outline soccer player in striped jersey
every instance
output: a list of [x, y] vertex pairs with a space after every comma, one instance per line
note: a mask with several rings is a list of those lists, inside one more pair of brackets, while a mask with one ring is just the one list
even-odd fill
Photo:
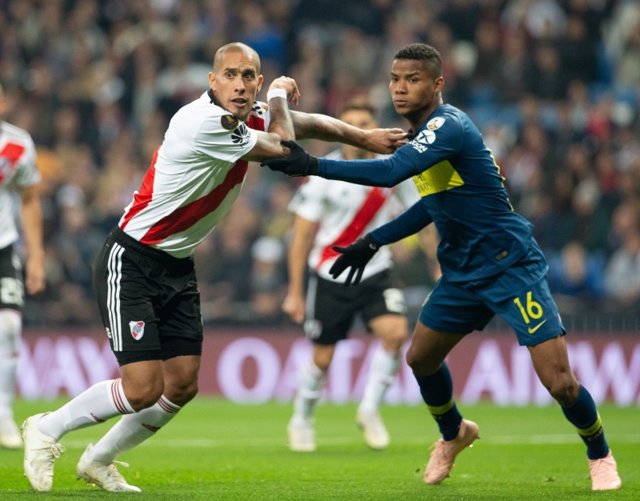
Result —
[[[43, 290], [45, 284], [44, 253], [42, 238], [42, 217], [38, 187], [41, 177], [36, 165], [36, 150], [30, 133], [2, 120], [0, 124], [0, 446], [12, 449], [18, 448], [23, 444], [19, 431], [13, 419], [12, 405], [14, 396], [20, 344], [25, 284], [28, 294], [34, 294]], [[14, 197], [17, 193], [19, 200], [21, 227], [26, 255], [24, 284], [22, 265], [16, 245], [20, 237], [14, 215]], [[0, 114], [4, 113], [6, 106], [4, 90], [0, 86]]]
[[423, 305], [407, 356], [425, 402], [443, 436], [435, 444], [424, 474], [425, 483], [438, 484], [448, 477], [458, 454], [478, 438], [478, 424], [463, 418], [454, 400], [451, 376], [445, 360], [450, 351], [470, 332], [483, 329], [496, 314], [502, 317], [514, 330], [520, 344], [527, 347], [539, 379], [559, 404], [567, 420], [574, 425], [585, 445], [593, 490], [613, 490], [622, 487], [617, 466], [606, 439], [601, 419], [591, 394], [580, 384], [571, 370], [565, 338], [566, 332], [546, 280], [547, 262], [532, 234], [532, 225], [511, 206], [501, 173], [476, 126], [462, 110], [443, 102], [442, 60], [439, 52], [427, 44], [412, 44], [397, 52], [392, 64], [389, 88], [395, 110], [409, 121], [413, 132], [411, 141], [387, 158], [368, 160], [335, 160], [312, 157], [293, 142], [284, 142], [292, 150], [287, 157], [264, 162], [268, 167], [294, 175], [312, 175], [375, 186], [391, 186], [412, 177], [421, 196], [421, 200], [394, 220], [368, 233], [349, 247], [339, 249], [342, 254], [329, 272], [336, 277], [349, 268], [346, 283], [358, 283], [367, 264], [380, 247], [410, 235], [433, 222], [440, 237], [438, 255], [442, 276]]
[[255, 102], [263, 82], [259, 56], [252, 48], [240, 43], [230, 43], [217, 50], [209, 77], [209, 89], [199, 98], [181, 108], [171, 119], [162, 143], [154, 155], [140, 187], [134, 194], [117, 226], [108, 237], [96, 261], [94, 276], [97, 299], [106, 333], [121, 370], [121, 378], [97, 383], [55, 411], [30, 416], [23, 425], [25, 447], [24, 472], [36, 491], [48, 491], [52, 488], [55, 459], [64, 451], [59, 439], [69, 431], [103, 422], [113, 416], [123, 416], [95, 445], [89, 444], [77, 464], [77, 476], [110, 492], [139, 492], [139, 487], [128, 484], [114, 464], [116, 456], [149, 438], [170, 421], [196, 394], [203, 335], [199, 295], [192, 254], [226, 213], [240, 192], [250, 161], [280, 156], [284, 153], [280, 140], [298, 136], [348, 142], [380, 152], [391, 152], [406, 136], [400, 129], [362, 130], [330, 117], [288, 111], [288, 101], [296, 103], [300, 95], [295, 81], [285, 76], [275, 78], [267, 93], [268, 105]]
[[[405, 300], [402, 290], [392, 287], [390, 273], [392, 265], [391, 252], [386, 247], [376, 254], [365, 270], [362, 283], [352, 288], [343, 287], [344, 280], [333, 278], [328, 272], [338, 255], [333, 246], [348, 246], [365, 233], [390, 220], [419, 199], [416, 188], [410, 180], [391, 188], [379, 188], [313, 177], [297, 190], [289, 209], [296, 214], [289, 253], [289, 288], [282, 308], [296, 323], [303, 323], [305, 334], [312, 343], [312, 357], [301, 369], [294, 405], [294, 411], [288, 425], [289, 449], [296, 451], [311, 451], [316, 450], [314, 409], [320, 398], [337, 343], [347, 337], [357, 315], [361, 316], [367, 327], [380, 341], [372, 357], [368, 378], [355, 420], [363, 431], [366, 444], [375, 450], [388, 447], [389, 436], [378, 411], [387, 389], [393, 383], [400, 361], [400, 350], [408, 335]], [[360, 100], [355, 100], [347, 104], [339, 118], [355, 126], [366, 129], [377, 128], [375, 110], [370, 103]], [[375, 158], [375, 154], [352, 146], [345, 145], [326, 156], [335, 159]], [[308, 281], [305, 294], [305, 277]]]

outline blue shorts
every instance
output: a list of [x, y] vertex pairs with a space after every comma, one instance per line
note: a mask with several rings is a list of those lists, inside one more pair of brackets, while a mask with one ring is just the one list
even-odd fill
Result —
[[420, 322], [437, 331], [464, 335], [476, 330], [482, 330], [496, 314], [515, 330], [520, 345], [533, 346], [552, 338], [564, 335], [566, 331], [562, 322], [555, 302], [551, 295], [546, 277], [547, 265], [545, 258], [536, 245], [523, 260], [496, 276], [473, 282], [452, 282], [443, 277], [436, 285], [423, 306], [419, 316]]

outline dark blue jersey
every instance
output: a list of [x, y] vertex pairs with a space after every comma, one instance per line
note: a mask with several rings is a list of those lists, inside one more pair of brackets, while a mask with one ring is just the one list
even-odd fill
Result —
[[444, 277], [455, 282], [475, 280], [495, 275], [525, 256], [533, 241], [531, 223], [513, 210], [498, 167], [480, 132], [465, 113], [453, 106], [445, 104], [437, 108], [416, 132], [414, 138], [386, 159], [346, 161], [319, 159], [318, 176], [374, 186], [392, 186], [404, 179], [412, 177], [422, 198], [397, 219], [373, 231], [371, 236], [380, 244], [391, 243], [411, 234], [433, 221], [437, 228], [441, 239], [438, 249], [438, 257]]

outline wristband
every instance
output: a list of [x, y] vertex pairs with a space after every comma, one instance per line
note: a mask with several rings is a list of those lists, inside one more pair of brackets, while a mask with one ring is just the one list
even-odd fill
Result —
[[282, 98], [286, 100], [287, 98], [287, 93], [285, 89], [280, 88], [277, 88], [273, 89], [269, 89], [267, 93], [267, 101], [269, 101], [274, 98]]

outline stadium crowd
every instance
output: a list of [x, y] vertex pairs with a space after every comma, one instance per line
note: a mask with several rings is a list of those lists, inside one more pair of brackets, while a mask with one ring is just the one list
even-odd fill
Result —
[[[535, 235], [550, 260], [550, 283], [562, 313], [577, 319], [593, 318], [598, 327], [615, 327], [613, 318], [637, 318], [640, 306], [640, 4], [632, 0], [377, 0], [345, 2], [341, 0], [107, 0], [0, 0], [0, 79], [9, 97], [9, 111], [4, 119], [31, 132], [38, 148], [38, 164], [43, 175], [47, 286], [44, 294], [28, 299], [25, 325], [99, 325], [91, 283], [91, 263], [107, 232], [114, 226], [161, 140], [168, 119], [180, 106], [205, 91], [213, 50], [227, 41], [243, 41], [259, 51], [266, 83], [284, 73], [296, 79], [303, 94], [298, 110], [336, 114], [351, 97], [366, 96], [381, 110], [380, 124], [402, 126], [388, 99], [388, 70], [394, 51], [408, 43], [422, 40], [440, 49], [446, 62], [447, 101], [466, 110], [480, 127], [505, 177], [515, 208], [535, 223]], [[293, 217], [286, 208], [299, 181], [253, 166], [234, 209], [195, 255], [206, 324], [278, 324], [287, 322], [280, 308], [286, 291], [286, 248]], [[395, 247], [398, 280], [418, 305], [424, 297], [431, 272], [417, 241], [409, 240]], [[309, 142], [305, 146], [317, 155], [330, 152], [327, 145]]]

